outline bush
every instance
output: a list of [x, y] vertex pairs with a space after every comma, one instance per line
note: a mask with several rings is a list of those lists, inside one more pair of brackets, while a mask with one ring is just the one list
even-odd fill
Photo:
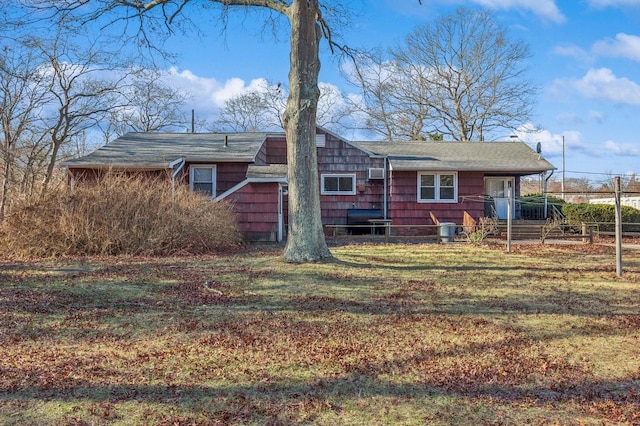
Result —
[[[562, 210], [568, 224], [577, 229], [581, 229], [581, 224], [585, 222], [594, 222], [599, 223], [599, 231], [612, 232], [615, 230], [615, 206], [607, 204], [584, 204], [564, 204]], [[621, 206], [621, 219], [623, 223], [636, 223], [640, 224], [640, 210], [634, 208], [629, 206]], [[625, 225], [623, 230], [627, 232], [640, 232], [640, 225], [636, 226]]]
[[484, 217], [479, 219], [478, 225], [470, 232], [466, 230], [463, 231], [467, 238], [468, 242], [475, 244], [480, 244], [490, 235], [495, 235], [498, 231], [498, 220], [487, 217]]
[[0, 232], [0, 238], [3, 243], [2, 251], [7, 255], [44, 257], [70, 255], [141, 255], [202, 254], [231, 249], [240, 245], [241, 238], [237, 222], [229, 204], [224, 202], [215, 202], [182, 186], [178, 186], [172, 195], [171, 184], [167, 179], [135, 177], [109, 172], [99, 183], [79, 185], [72, 194], [67, 191], [52, 192], [38, 200], [16, 206], [6, 218]]

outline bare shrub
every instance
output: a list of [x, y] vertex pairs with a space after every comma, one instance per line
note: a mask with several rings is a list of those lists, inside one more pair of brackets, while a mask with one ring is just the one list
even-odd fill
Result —
[[478, 227], [477, 225], [474, 230], [465, 230], [465, 234], [467, 238], [467, 241], [473, 244], [480, 244], [488, 237], [497, 233], [498, 231], [498, 220], [488, 217], [483, 217], [479, 219]]
[[237, 247], [241, 242], [240, 232], [230, 205], [225, 202], [213, 202], [205, 196], [191, 191], [182, 185], [177, 186], [173, 193], [168, 179], [133, 176], [110, 172], [97, 183], [79, 185], [72, 193], [64, 190], [52, 192], [38, 200], [25, 203], [13, 209], [0, 230], [1, 249], [6, 255], [43, 257], [68, 255], [129, 254], [166, 255], [173, 254], [199, 254], [217, 252]]

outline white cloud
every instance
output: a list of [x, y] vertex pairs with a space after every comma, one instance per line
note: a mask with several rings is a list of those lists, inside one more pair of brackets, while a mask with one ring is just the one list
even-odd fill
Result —
[[591, 63], [595, 60], [591, 54], [580, 47], [575, 45], [559, 45], [554, 48], [553, 53], [557, 55], [571, 58], [579, 62], [584, 63]]
[[526, 143], [530, 146], [535, 147], [539, 141], [542, 148], [542, 155], [548, 157], [561, 156], [563, 151], [563, 136], [564, 138], [564, 147], [565, 153], [574, 152], [588, 153], [592, 150], [583, 142], [582, 134], [578, 131], [568, 130], [561, 133], [552, 133], [547, 130], [536, 130], [535, 126], [531, 123], [527, 123], [519, 128], [515, 133], [518, 135], [518, 139]]
[[[194, 109], [199, 120], [214, 121], [217, 116], [217, 110], [229, 99], [248, 92], [262, 92], [267, 90], [269, 83], [265, 78], [257, 78], [252, 80], [247, 84], [244, 80], [234, 77], [221, 82], [213, 78], [199, 77], [189, 70], [182, 70], [172, 67], [163, 73], [162, 79], [164, 83], [181, 90], [189, 96], [189, 100], [186, 105], [187, 109]], [[346, 107], [343, 99], [338, 95], [339, 91], [338, 87], [330, 83], [318, 82], [324, 94], [319, 103], [319, 112], [328, 120], [334, 110], [340, 110]], [[355, 115], [350, 117], [352, 122], [357, 122], [361, 117]]]
[[592, 51], [597, 54], [615, 57], [620, 57], [630, 59], [634, 61], [640, 62], [640, 37], [623, 33], [618, 33], [614, 39], [607, 39], [596, 42], [592, 47]]
[[530, 11], [539, 16], [545, 19], [558, 23], [565, 22], [566, 18], [559, 9], [556, 4], [555, 0], [474, 0], [474, 2], [483, 6], [494, 9], [522, 9]]
[[171, 67], [160, 72], [160, 79], [163, 84], [181, 91], [187, 98], [184, 107], [184, 113], [189, 114], [194, 110], [198, 131], [206, 131], [209, 127], [218, 117], [218, 112], [221, 106], [229, 99], [249, 91], [259, 91], [266, 90], [269, 81], [263, 78], [252, 79], [248, 84], [240, 78], [230, 78], [225, 81], [220, 81], [212, 77], [202, 77], [187, 69], [181, 70], [176, 67]]
[[565, 156], [569, 157], [581, 154], [591, 158], [600, 158], [608, 154], [611, 155], [624, 157], [633, 156], [640, 156], [640, 147], [633, 144], [623, 144], [608, 140], [604, 143], [604, 151], [602, 145], [597, 147], [587, 145], [584, 140], [581, 132], [573, 130], [566, 130], [560, 133], [552, 133], [547, 130], [535, 130], [535, 125], [528, 123], [519, 128], [516, 132], [518, 139], [533, 147], [539, 142], [542, 148], [542, 155], [548, 158], [558, 157], [562, 157], [563, 153], [563, 144]]
[[593, 7], [600, 7], [621, 6], [640, 6], [640, 0], [589, 0], [589, 5]]
[[265, 90], [268, 84], [266, 80], [262, 78], [251, 80], [250, 84], [246, 86], [244, 80], [237, 78], [233, 78], [226, 81], [224, 85], [218, 90], [212, 94], [212, 98], [218, 107], [225, 103], [224, 102], [241, 94], [253, 91], [261, 91]]
[[616, 155], [621, 156], [640, 156], [640, 147], [630, 144], [620, 144], [610, 140], [605, 142], [605, 147], [607, 151]]
[[188, 107], [196, 110], [196, 114], [200, 116], [204, 113], [207, 114], [213, 109], [217, 108], [218, 104], [215, 101], [216, 93], [221, 90], [222, 85], [214, 78], [207, 78], [198, 76], [194, 74], [189, 70], [183, 70], [181, 71], [172, 66], [163, 77], [164, 82], [172, 87], [181, 89], [189, 96]]
[[552, 93], [560, 93], [564, 91], [572, 90], [589, 99], [604, 100], [620, 104], [633, 105], [640, 105], [640, 85], [633, 81], [625, 77], [617, 77], [609, 68], [602, 68], [598, 69], [591, 69], [580, 79], [564, 79], [555, 81], [552, 88]]
[[267, 82], [264, 78], [259, 78], [252, 80], [248, 84], [243, 80], [239, 78], [231, 78], [223, 82], [221, 82], [214, 78], [204, 77], [199, 76], [188, 70], [180, 70], [175, 67], [172, 67], [163, 74], [162, 78], [164, 82], [172, 87], [180, 89], [189, 96], [186, 106], [188, 110], [194, 109], [197, 117], [200, 119], [211, 120], [215, 118], [216, 110], [222, 106], [224, 102], [233, 97], [248, 91], [259, 90], [264, 90], [267, 86]]
[[244, 80], [237, 78], [231, 78], [222, 83], [214, 78], [201, 77], [188, 70], [179, 71], [177, 68], [173, 67], [166, 71], [165, 82], [173, 87], [180, 88], [191, 95], [192, 99], [199, 103], [206, 104], [210, 107], [219, 107], [227, 100], [245, 92], [255, 90], [261, 90], [266, 87], [267, 83], [265, 79], [261, 78], [254, 79], [247, 85]]

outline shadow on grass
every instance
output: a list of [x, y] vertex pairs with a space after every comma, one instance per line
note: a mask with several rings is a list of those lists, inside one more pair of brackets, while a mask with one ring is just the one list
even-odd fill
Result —
[[[534, 337], [542, 342], [567, 336], [635, 332], [640, 326], [637, 310], [638, 290], [630, 289], [591, 288], [588, 292], [574, 290], [563, 266], [539, 268], [535, 275], [524, 275], [517, 265], [471, 265], [445, 268], [432, 265], [390, 264], [362, 256], [362, 263], [335, 259], [312, 270], [297, 268], [258, 271], [241, 266], [217, 267], [205, 264], [195, 268], [149, 262], [104, 267], [88, 271], [72, 269], [60, 275], [59, 271], [25, 279], [22, 269], [0, 268], [5, 285], [0, 290], [0, 344], [19, 344], [26, 339], [45, 344], [51, 339], [82, 338], [86, 332], [91, 340], [112, 333], [123, 340], [133, 328], [142, 334], [152, 333], [166, 337], [177, 331], [189, 332], [190, 327], [213, 330], [234, 323], [225, 330], [233, 340], [245, 331], [248, 339], [268, 324], [266, 315], [283, 314], [287, 328], [280, 336], [295, 338], [286, 334], [304, 321], [320, 323], [336, 318], [332, 313], [375, 318], [369, 324], [387, 315], [390, 321], [412, 317], [449, 321], [468, 321], [467, 330], [488, 333], [470, 323], [475, 319], [488, 322], [496, 316], [567, 315], [595, 321], [604, 317], [606, 321], [570, 328], [541, 330]], [[237, 385], [132, 384], [94, 385], [89, 380], [69, 380], [57, 386], [20, 385], [0, 387], [0, 401], [43, 401], [52, 400], [117, 403], [126, 400], [182, 406], [187, 410], [195, 406], [207, 406], [211, 417], [225, 413], [236, 420], [252, 412], [266, 418], [276, 418], [280, 409], [298, 410], [308, 402], [317, 409], [338, 413], [342, 404], [367, 397], [391, 397], [422, 399], [443, 395], [458, 398], [496, 400], [503, 404], [552, 405], [567, 402], [613, 421], [634, 423], [640, 420], [632, 414], [640, 412], [640, 374], [617, 380], [597, 380], [578, 366], [551, 360], [550, 367], [541, 367], [548, 358], [525, 358], [534, 343], [516, 337], [527, 333], [510, 330], [512, 338], [492, 344], [467, 344], [442, 352], [424, 351], [393, 359], [346, 363], [337, 375], [298, 380], [270, 377], [268, 381]], [[412, 380], [390, 382], [396, 371], [406, 372], [418, 371]], [[495, 272], [489, 283], [477, 286], [472, 277]], [[451, 358], [463, 360], [452, 370], [439, 362]], [[464, 273], [459, 283], [446, 276], [448, 270]], [[0, 375], [7, 377], [21, 372], [3, 368], [0, 360]], [[603, 273], [597, 264], [579, 272]], [[343, 324], [354, 328], [367, 323], [351, 324], [351, 318], [345, 315]], [[241, 330], [250, 315], [253, 329]], [[328, 284], [338, 284], [347, 289], [342, 294]], [[491, 285], [493, 293], [484, 293], [478, 289]], [[547, 281], [544, 287], [534, 283], [540, 277]], [[501, 280], [501, 273], [515, 274]], [[267, 292], [261, 281], [270, 282]], [[50, 328], [53, 321], [58, 321], [57, 329]], [[46, 364], [36, 368], [45, 372]], [[516, 290], [521, 281], [524, 290]]]
[[[526, 266], [511, 262], [501, 265], [479, 262], [475, 262], [471, 264], [465, 264], [463, 259], [460, 263], [453, 264], [449, 263], [437, 264], [438, 263], [422, 264], [416, 261], [406, 262], [401, 259], [385, 259], [383, 255], [373, 256], [348, 254], [347, 258], [362, 258], [358, 261], [341, 259], [337, 257], [331, 259], [326, 263], [342, 267], [363, 271], [374, 270], [380, 273], [397, 273], [417, 271], [426, 273], [431, 272], [451, 271], [456, 272], [469, 272], [481, 274], [495, 272], [495, 273], [526, 272]], [[579, 268], [568, 267], [559, 261], [555, 267], [535, 265], [535, 272], [539, 274], [563, 274], [572, 272], [587, 273], [616, 273], [615, 264], [608, 265], [584, 263]], [[630, 268], [634, 263], [630, 262], [625, 265]]]
[[[296, 416], [305, 415], [305, 411], [312, 412], [316, 415], [323, 411], [340, 416], [345, 405], [353, 406], [361, 401], [365, 404], [372, 404], [378, 398], [399, 398], [410, 410], [413, 403], [418, 406], [440, 396], [453, 397], [457, 404], [474, 404], [474, 401], [492, 401], [494, 409], [501, 405], [518, 404], [514, 412], [527, 406], [550, 410], [557, 414], [561, 412], [591, 416], [616, 423], [635, 424], [640, 420], [640, 378], [617, 380], [586, 380], [544, 386], [536, 385], [505, 385], [497, 383], [479, 382], [462, 386], [454, 382], [444, 383], [426, 376], [418, 383], [403, 383], [391, 382], [364, 374], [350, 374], [342, 377], [317, 378], [309, 381], [248, 385], [208, 386], [171, 385], [123, 385], [95, 386], [69, 383], [64, 389], [48, 388], [31, 388], [16, 390], [0, 389], [0, 403], [18, 401], [23, 404], [31, 402], [60, 401], [71, 403], [105, 403], [116, 404], [132, 401], [145, 404], [163, 404], [213, 419], [226, 418], [231, 421], [281, 419], [283, 415]], [[569, 405], [560, 409], [560, 404]]]
[[[634, 301], [638, 300], [638, 289], [617, 290], [615, 296], [609, 288], [593, 289], [588, 292], [575, 291], [564, 275], [555, 275], [556, 284], [529, 288], [532, 281], [559, 272], [567, 272], [561, 268], [541, 268], [534, 276], [520, 275], [502, 280], [495, 279], [489, 283], [495, 295], [478, 292], [473, 283], [450, 281], [441, 270], [434, 275], [432, 266], [404, 265], [385, 265], [355, 262], [333, 259], [326, 270], [298, 272], [281, 271], [263, 273], [238, 269], [234, 274], [246, 275], [241, 284], [227, 282], [224, 270], [219, 271], [202, 269], [184, 276], [180, 266], [139, 263], [76, 271], [68, 275], [51, 274], [25, 280], [20, 269], [0, 271], [6, 283], [0, 290], [0, 311], [7, 313], [23, 313], [53, 315], [72, 315], [76, 317], [129, 317], [133, 321], [138, 314], [156, 317], [171, 316], [206, 307], [234, 313], [263, 311], [276, 312], [338, 312], [367, 315], [405, 314], [410, 315], [471, 315], [475, 316], [528, 315], [568, 315], [594, 318], [619, 316], [632, 317]], [[481, 276], [484, 271], [519, 271], [515, 266], [497, 267], [456, 267], [457, 272], [470, 271]], [[250, 284], [265, 278], [275, 278], [275, 282], [269, 285], [269, 294], [263, 287]], [[339, 293], [326, 284], [337, 284], [350, 290], [346, 293]], [[419, 278], [403, 278], [402, 271], [413, 270]], [[365, 276], [357, 271], [369, 272]], [[159, 280], [168, 281], [160, 285]]]

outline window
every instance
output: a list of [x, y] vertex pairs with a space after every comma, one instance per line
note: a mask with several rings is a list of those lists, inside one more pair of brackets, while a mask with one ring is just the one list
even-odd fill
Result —
[[356, 178], [355, 174], [333, 174], [331, 175], [321, 175], [321, 193], [324, 195], [356, 195]]
[[190, 167], [190, 186], [193, 191], [202, 192], [212, 197], [216, 196], [216, 191], [215, 172], [216, 170], [215, 166], [209, 165], [203, 165], [193, 166]]
[[457, 202], [457, 173], [418, 173], [418, 202]]

